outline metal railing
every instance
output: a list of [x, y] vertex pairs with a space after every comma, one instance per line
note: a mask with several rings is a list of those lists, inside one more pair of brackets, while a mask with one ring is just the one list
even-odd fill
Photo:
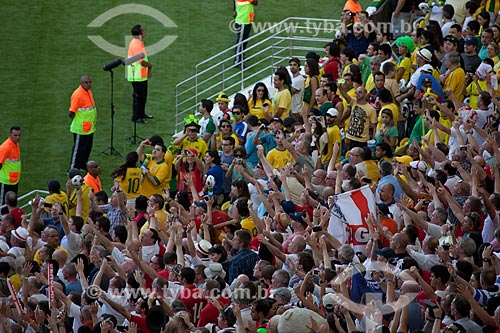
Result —
[[[36, 194], [41, 194], [48, 195], [49, 193], [48, 191], [44, 190], [32, 190], [32, 191], [23, 195], [19, 197], [18, 198], [18, 207], [24, 210], [29, 217], [31, 214], [31, 207], [30, 200], [36, 196]], [[2, 205], [1, 207], [0, 205], [0, 210], [7, 206], [6, 205]], [[24, 209], [29, 206], [29, 210]]]
[[[175, 105], [176, 109], [175, 122], [175, 133], [182, 129], [184, 116], [198, 112], [198, 103], [204, 98], [214, 99], [222, 90], [228, 95], [236, 93], [265, 78], [272, 75], [278, 66], [287, 66], [289, 58], [296, 57], [302, 60], [308, 51], [315, 51], [322, 56], [325, 43], [331, 42], [339, 25], [340, 20], [333, 20], [309, 18], [292, 17], [271, 25], [259, 32], [253, 33], [247, 40], [248, 44], [244, 54], [244, 62], [239, 66], [234, 66], [235, 52], [235, 45], [203, 61], [195, 66], [195, 74], [191, 77], [176, 85]], [[263, 24], [256, 22], [252, 30], [263, 28]]]

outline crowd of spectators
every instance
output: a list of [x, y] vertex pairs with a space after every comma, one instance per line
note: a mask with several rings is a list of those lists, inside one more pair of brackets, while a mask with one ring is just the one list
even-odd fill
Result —
[[[198, 114], [186, 117], [184, 131], [168, 146], [158, 134], [140, 143], [111, 174], [115, 182], [109, 194], [101, 187], [99, 162], [88, 161], [86, 176], [78, 169], [69, 170], [63, 191], [59, 180], [48, 180], [49, 196], [32, 198], [30, 217], [18, 207], [16, 193], [8, 192], [2, 213], [0, 235], [0, 332], [225, 332], [494, 332], [500, 330], [500, 134], [499, 130], [500, 26], [496, 24], [495, 1], [434, 2], [417, 7], [413, 1], [395, 1], [392, 19], [410, 20], [423, 9], [428, 14], [410, 31], [390, 31], [373, 22], [355, 0], [348, 0], [341, 17], [342, 29], [326, 47], [324, 58], [313, 52], [289, 60], [288, 67], [279, 67], [274, 74], [274, 97], [264, 83], [259, 82], [246, 96], [238, 92], [232, 101], [223, 91], [216, 98], [221, 116], [213, 116], [214, 101], [202, 99]], [[339, 241], [332, 232], [330, 223], [338, 195], [367, 186], [373, 194], [377, 209], [362, 222], [368, 229], [361, 244]]]

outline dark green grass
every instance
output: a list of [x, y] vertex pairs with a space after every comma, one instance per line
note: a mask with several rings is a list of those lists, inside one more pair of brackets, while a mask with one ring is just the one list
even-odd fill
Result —
[[[88, 28], [87, 25], [99, 15], [115, 6], [128, 3], [124, 1], [100, 1], [70, 2], [58, 0], [50, 1], [3, 1], [1, 15], [4, 27], [1, 51], [4, 67], [0, 88], [2, 103], [0, 114], [0, 138], [3, 142], [11, 125], [20, 125], [23, 132], [21, 143], [23, 170], [20, 186], [20, 194], [35, 189], [45, 189], [47, 179], [57, 179], [64, 184], [72, 143], [68, 117], [69, 97], [78, 84], [81, 75], [88, 73], [93, 81], [93, 92], [98, 110], [98, 123], [91, 158], [101, 163], [103, 187], [109, 191], [111, 184], [110, 172], [123, 161], [120, 157], [99, 154], [110, 145], [110, 93], [109, 74], [101, 70], [103, 65], [117, 58], [98, 48], [88, 39], [87, 35], [99, 35], [115, 45], [124, 45], [124, 36], [129, 34], [130, 28], [137, 23], [144, 25], [146, 30], [146, 47], [160, 40], [166, 34], [178, 36], [176, 41], [166, 49], [150, 58], [154, 66], [153, 77], [150, 81], [147, 113], [156, 116], [148, 125], [137, 125], [138, 135], [145, 137], [158, 133], [168, 142], [173, 131], [175, 104], [175, 84], [194, 74], [194, 65], [234, 44], [235, 36], [228, 28], [232, 13], [232, 0], [186, 1], [135, 1], [155, 8], [168, 16], [177, 24], [177, 28], [166, 29], [158, 22], [149, 16], [128, 14], [115, 17], [99, 28]], [[277, 22], [289, 16], [337, 18], [345, 1], [317, 0], [311, 3], [300, 0], [288, 0], [285, 5], [282, 0], [261, 0], [256, 16], [257, 21]], [[126, 140], [133, 132], [131, 117], [131, 85], [125, 80], [123, 68], [115, 71], [115, 92], [114, 99], [116, 110], [114, 144], [117, 149], [124, 154], [137, 148]]]

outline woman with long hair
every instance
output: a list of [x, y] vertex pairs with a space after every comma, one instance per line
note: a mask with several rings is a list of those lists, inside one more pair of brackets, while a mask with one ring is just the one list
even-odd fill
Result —
[[484, 30], [490, 26], [491, 18], [489, 11], [483, 10], [478, 14], [477, 19], [478, 24], [479, 22], [480, 28], [479, 35], [481, 35]]
[[377, 143], [385, 142], [390, 146], [391, 150], [394, 150], [397, 142], [398, 136], [398, 132], [397, 128], [394, 124], [393, 114], [390, 109], [381, 109], [382, 119], [382, 125], [379, 131], [376, 132], [375, 137]]
[[[270, 114], [272, 115], [272, 103], [269, 97], [269, 92], [266, 85], [262, 82], [258, 82], [254, 87], [248, 102], [249, 113], [255, 116], [260, 119], [266, 118], [266, 114]], [[265, 112], [266, 108], [268, 113]]]
[[130, 204], [133, 204], [135, 200], [140, 194], [141, 172], [137, 165], [139, 158], [138, 153], [134, 151], [128, 153], [125, 159], [125, 163], [121, 165], [112, 172], [111, 175], [114, 179], [114, 185], [113, 190], [120, 189], [125, 193], [128, 201], [130, 200]]
[[248, 103], [248, 101], [244, 94], [240, 93], [236, 93], [234, 97], [233, 104], [234, 105], [239, 105], [241, 109], [241, 111], [245, 117], [249, 114]]
[[198, 158], [198, 154], [197, 150], [193, 148], [189, 148], [184, 151], [179, 155], [177, 157], [175, 168], [178, 174], [177, 189], [179, 191], [184, 191], [188, 193], [191, 201], [192, 201], [192, 194], [191, 189], [186, 181], [186, 177], [191, 177], [195, 188], [198, 193], [203, 189], [203, 165], [202, 161]]
[[319, 86], [320, 79], [319, 78], [319, 69], [318, 62], [313, 59], [307, 59], [304, 64], [304, 70], [307, 76], [305, 83], [304, 93], [303, 100], [303, 115], [308, 115], [312, 108], [317, 107], [317, 104], [315, 98], [315, 94], [316, 90]]

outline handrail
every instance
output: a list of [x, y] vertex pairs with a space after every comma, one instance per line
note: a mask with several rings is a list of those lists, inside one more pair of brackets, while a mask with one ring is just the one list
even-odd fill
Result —
[[[37, 194], [49, 194], [49, 192], [45, 190], [32, 190], [32, 191], [25, 194], [19, 197], [18, 198], [18, 202], [22, 202], [26, 200], [27, 201], [23, 204], [18, 207], [22, 209], [23, 209], [29, 206], [30, 206], [30, 201], [25, 199], [29, 199], [31, 198]], [[8, 206], [5, 204], [1, 206], [0, 205], [0, 210]], [[31, 212], [30, 212], [26, 214], [29, 216], [31, 215]]]
[[[302, 60], [304, 51], [322, 51], [325, 43], [332, 41], [335, 27], [338, 27], [340, 20], [333, 20], [313, 18], [291, 17], [276, 23], [268, 25], [267, 29], [252, 34], [246, 41], [248, 45], [245, 51], [244, 64], [234, 68], [235, 46], [226, 49], [202, 61], [195, 66], [195, 74], [176, 85], [175, 108], [175, 133], [182, 129], [183, 119], [186, 115], [196, 112], [199, 101], [204, 98], [214, 99], [222, 90], [229, 96], [237, 92], [247, 93], [243, 89], [269, 77], [277, 66], [288, 65], [288, 59], [295, 56]], [[264, 22], [260, 25], [256, 22], [254, 28], [263, 26]]]

